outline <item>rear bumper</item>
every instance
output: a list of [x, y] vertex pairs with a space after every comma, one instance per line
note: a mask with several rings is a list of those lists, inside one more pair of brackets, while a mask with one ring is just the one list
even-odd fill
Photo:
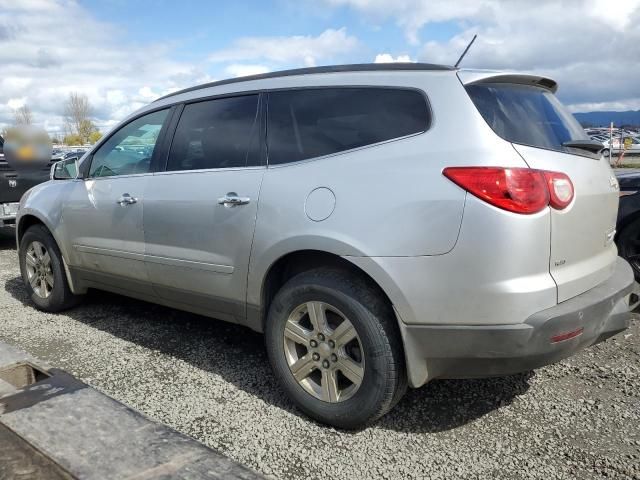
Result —
[[507, 325], [407, 325], [400, 322], [409, 365], [410, 383], [415, 387], [435, 378], [470, 378], [512, 374], [544, 366], [570, 356], [579, 350], [600, 342], [628, 328], [630, 321], [630, 294], [636, 293], [633, 273], [630, 266], [622, 259], [618, 257], [615, 270], [611, 277], [592, 289], [555, 306], [531, 315], [524, 323]]

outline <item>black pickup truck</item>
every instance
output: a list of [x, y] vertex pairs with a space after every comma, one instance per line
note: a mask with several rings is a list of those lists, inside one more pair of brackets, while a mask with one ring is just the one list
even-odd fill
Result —
[[16, 214], [19, 202], [22, 196], [27, 190], [36, 185], [49, 180], [49, 175], [51, 163], [45, 166], [39, 165], [32, 167], [34, 168], [15, 170], [6, 160], [4, 154], [4, 140], [0, 135], [0, 228], [15, 225]]

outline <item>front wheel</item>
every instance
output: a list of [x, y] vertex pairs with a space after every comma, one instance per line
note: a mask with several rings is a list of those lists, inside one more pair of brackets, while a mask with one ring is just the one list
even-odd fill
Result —
[[267, 320], [265, 339], [271, 364], [283, 388], [302, 410], [316, 420], [341, 428], [353, 429], [365, 426], [388, 412], [400, 398], [406, 387], [406, 378], [403, 351], [393, 310], [381, 297], [381, 293], [363, 279], [342, 271], [326, 269], [317, 269], [297, 275], [286, 283], [273, 300]]
[[20, 241], [19, 260], [22, 277], [29, 295], [34, 304], [41, 310], [52, 312], [57, 312], [71, 307], [78, 303], [81, 297], [73, 294], [70, 289], [66, 278], [62, 256], [54, 239], [48, 230], [43, 225], [34, 225], [27, 230]]

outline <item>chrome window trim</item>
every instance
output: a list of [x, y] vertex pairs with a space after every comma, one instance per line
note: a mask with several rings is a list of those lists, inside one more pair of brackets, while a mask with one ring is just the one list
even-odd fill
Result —
[[222, 168], [200, 169], [176, 170], [165, 170], [152, 173], [155, 175], [187, 174], [194, 173], [206, 173], [234, 171], [257, 170], [263, 170], [268, 167], [265, 165], [258, 166], [236, 167]]

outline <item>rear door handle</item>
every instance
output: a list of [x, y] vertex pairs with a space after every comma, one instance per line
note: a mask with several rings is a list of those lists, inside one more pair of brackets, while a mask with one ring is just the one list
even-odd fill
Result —
[[228, 208], [236, 206], [243, 205], [250, 203], [250, 197], [240, 197], [237, 193], [233, 192], [228, 192], [225, 196], [218, 199], [218, 204], [223, 205]]
[[125, 206], [137, 203], [138, 199], [134, 197], [127, 193], [125, 193], [115, 202], [121, 206]]

